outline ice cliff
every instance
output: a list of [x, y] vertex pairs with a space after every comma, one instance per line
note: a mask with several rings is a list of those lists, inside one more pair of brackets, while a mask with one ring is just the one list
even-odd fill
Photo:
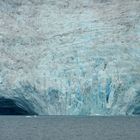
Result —
[[43, 115], [136, 115], [140, 114], [140, 0], [54, 0], [0, 0], [0, 93], [1, 97], [12, 99], [19, 99], [27, 101], [32, 105], [32, 109], [38, 114]]

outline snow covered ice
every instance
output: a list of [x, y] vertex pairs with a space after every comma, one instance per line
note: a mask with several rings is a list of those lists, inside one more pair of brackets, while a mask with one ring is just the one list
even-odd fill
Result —
[[31, 103], [33, 111], [40, 115], [140, 115], [140, 11], [140, 0], [84, 0], [86, 1], [78, 0], [69, 0], [71, 1], [63, 0], [60, 1], [56, 0], [2, 0], [0, 2], [0, 93], [1, 97], [13, 99], [16, 102], [20, 100]]

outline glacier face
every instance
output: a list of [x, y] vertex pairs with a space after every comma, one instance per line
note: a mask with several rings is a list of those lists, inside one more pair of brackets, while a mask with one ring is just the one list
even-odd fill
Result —
[[42, 115], [136, 115], [140, 114], [140, 43], [140, 0], [98, 0], [88, 0], [84, 1], [80, 0], [69, 0], [71, 1], [63, 0], [59, 1], [55, 0], [1, 0], [0, 3], [0, 93], [1, 97], [13, 99], [22, 99], [28, 101], [31, 105], [35, 113]]

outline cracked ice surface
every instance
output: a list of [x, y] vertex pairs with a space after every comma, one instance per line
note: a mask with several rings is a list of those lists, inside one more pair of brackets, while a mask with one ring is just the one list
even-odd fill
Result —
[[16, 97], [28, 100], [33, 105], [35, 112], [41, 115], [125, 115], [140, 114], [140, 43], [140, 0], [87, 0], [83, 2], [82, 0], [69, 0], [71, 1], [63, 0], [59, 1], [55, 0], [1, 0], [0, 3], [0, 95], [9, 98], [14, 98]]

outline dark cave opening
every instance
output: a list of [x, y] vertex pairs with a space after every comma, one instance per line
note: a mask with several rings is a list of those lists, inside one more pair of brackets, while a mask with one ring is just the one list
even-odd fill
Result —
[[37, 112], [36, 114], [32, 108], [31, 110], [32, 106], [26, 101], [22, 100], [18, 98], [13, 99], [1, 97], [0, 100], [0, 115], [37, 115]]
[[138, 107], [135, 107], [132, 113], [134, 115], [140, 115], [140, 106], [136, 106]]

